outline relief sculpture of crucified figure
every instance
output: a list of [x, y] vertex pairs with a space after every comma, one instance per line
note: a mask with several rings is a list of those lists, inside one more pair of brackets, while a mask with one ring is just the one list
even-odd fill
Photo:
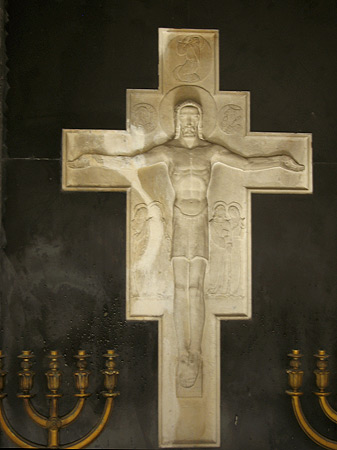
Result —
[[241, 170], [263, 170], [277, 167], [296, 172], [304, 170], [304, 166], [298, 163], [291, 157], [285, 154], [270, 156], [261, 156], [246, 158], [235, 153], [220, 145], [205, 140], [202, 133], [202, 107], [194, 101], [187, 100], [175, 107], [175, 138], [170, 140], [143, 153], [129, 156], [109, 156], [101, 154], [85, 154], [69, 163], [69, 168], [80, 169], [91, 167], [119, 168], [138, 168], [162, 163], [166, 164], [170, 180], [175, 194], [173, 209], [172, 238], [171, 256], [174, 278], [174, 319], [178, 348], [177, 381], [183, 388], [189, 388], [194, 385], [200, 370], [202, 358], [202, 340], [205, 316], [204, 283], [209, 254], [209, 219], [207, 193], [211, 176], [213, 162], [219, 162], [227, 166]]
[[256, 132], [250, 131], [250, 94], [246, 91], [219, 91], [219, 34], [217, 30], [159, 29], [159, 89], [128, 89], [126, 106], [126, 130], [63, 130], [63, 190], [70, 191], [126, 192], [126, 319], [131, 320], [158, 320], [158, 425], [159, 445], [163, 447], [211, 447], [220, 445], [220, 397], [221, 374], [220, 325], [222, 320], [248, 320], [252, 318], [251, 263], [251, 193], [286, 194], [312, 193], [311, 136], [307, 134]]

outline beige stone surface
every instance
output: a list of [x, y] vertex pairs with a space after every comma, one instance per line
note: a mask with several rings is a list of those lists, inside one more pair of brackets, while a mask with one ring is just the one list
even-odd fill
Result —
[[163, 447], [196, 447], [217, 446], [220, 442], [220, 320], [251, 318], [251, 238], [250, 201], [252, 192], [275, 193], [311, 193], [312, 187], [311, 136], [307, 134], [277, 133], [256, 133], [249, 131], [250, 99], [248, 92], [219, 92], [218, 87], [218, 32], [214, 30], [187, 30], [159, 29], [159, 90], [129, 90], [127, 94], [127, 131], [87, 130], [63, 130], [63, 190], [104, 190], [128, 192], [127, 221], [127, 319], [159, 320], [159, 444]]

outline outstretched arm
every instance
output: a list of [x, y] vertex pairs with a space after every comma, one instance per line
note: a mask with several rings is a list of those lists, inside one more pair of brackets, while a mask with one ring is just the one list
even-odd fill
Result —
[[98, 167], [114, 169], [137, 169], [143, 167], [147, 167], [162, 162], [166, 162], [167, 157], [166, 156], [163, 147], [156, 147], [142, 154], [126, 155], [115, 155], [93, 154], [84, 154], [72, 161], [68, 161], [68, 167], [75, 169], [82, 169], [92, 167]]
[[249, 157], [247, 158], [234, 153], [224, 148], [219, 146], [216, 150], [216, 157], [213, 162], [217, 161], [229, 166], [243, 170], [263, 170], [271, 168], [282, 168], [291, 171], [299, 172], [304, 170], [305, 166], [296, 162], [292, 157], [284, 154], [282, 155], [267, 156], [255, 157]]

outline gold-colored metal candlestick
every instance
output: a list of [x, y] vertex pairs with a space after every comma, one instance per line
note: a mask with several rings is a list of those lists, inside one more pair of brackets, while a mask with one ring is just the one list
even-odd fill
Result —
[[314, 372], [316, 376], [316, 384], [320, 392], [320, 393], [324, 393], [329, 384], [329, 376], [330, 372], [327, 370], [328, 364], [328, 360], [329, 356], [330, 355], [326, 354], [325, 350], [319, 350], [317, 354], [313, 355], [317, 358], [317, 368]]
[[[291, 368], [287, 370], [289, 384], [292, 389], [285, 392], [291, 396], [293, 409], [296, 418], [300, 426], [310, 439], [323, 448], [331, 450], [337, 450], [337, 441], [326, 438], [314, 430], [311, 426], [303, 413], [300, 401], [300, 396], [303, 394], [299, 390], [302, 385], [303, 377], [303, 372], [300, 368], [300, 359], [302, 356], [298, 350], [293, 350], [288, 356], [292, 358], [290, 362]], [[314, 393], [319, 397], [320, 404], [325, 414], [332, 420], [337, 423], [337, 412], [332, 409], [328, 402], [327, 397], [330, 393], [325, 391], [329, 383], [329, 372], [327, 369], [327, 361], [329, 357], [324, 350], [319, 350], [317, 354], [313, 355], [317, 358], [317, 368], [314, 372], [316, 377], [316, 384], [319, 390], [320, 391]]]
[[47, 394], [47, 398], [57, 398], [63, 396], [57, 393], [60, 387], [61, 382], [62, 374], [59, 369], [58, 360], [60, 357], [59, 352], [55, 350], [50, 352], [50, 353], [47, 357], [52, 360], [49, 365], [49, 369], [46, 373], [48, 388], [51, 392], [51, 394]]
[[90, 371], [86, 369], [86, 364], [87, 366], [86, 359], [90, 356], [83, 350], [79, 350], [77, 355], [75, 355], [77, 362], [78, 370], [74, 374], [75, 381], [76, 387], [80, 392], [74, 396], [81, 397], [86, 397], [91, 395], [85, 392], [89, 385], [89, 379]]
[[0, 352], [0, 398], [3, 398], [7, 395], [2, 392], [4, 388], [5, 384], [5, 380], [6, 378], [7, 372], [3, 370], [3, 360], [5, 356], [2, 351], [1, 349]]
[[59, 352], [55, 350], [51, 351], [48, 356], [50, 360], [49, 369], [46, 373], [48, 388], [51, 392], [46, 395], [50, 402], [48, 418], [37, 412], [31, 402], [34, 372], [31, 370], [33, 354], [27, 350], [20, 355], [22, 371], [18, 371], [20, 391], [17, 396], [23, 399], [25, 409], [28, 415], [34, 422], [48, 431], [48, 445], [37, 444], [27, 440], [16, 432], [9, 423], [4, 410], [2, 400], [7, 395], [2, 392], [4, 387], [6, 374], [2, 367], [4, 355], [0, 349], [0, 425], [7, 436], [17, 445], [24, 448], [47, 448], [78, 449], [86, 447], [100, 435], [106, 425], [113, 407], [113, 400], [118, 393], [113, 392], [117, 381], [118, 372], [115, 368], [114, 358], [117, 356], [113, 350], [108, 350], [105, 355], [106, 361], [106, 368], [102, 371], [104, 375], [104, 384], [107, 391], [102, 393], [106, 399], [103, 413], [100, 420], [89, 433], [82, 438], [69, 444], [60, 445], [59, 438], [59, 432], [77, 419], [82, 411], [86, 400], [91, 394], [86, 392], [89, 385], [89, 379], [90, 371], [86, 368], [88, 356], [84, 350], [79, 350], [76, 356], [77, 362], [77, 369], [74, 374], [76, 388], [79, 392], [74, 394], [77, 402], [73, 410], [64, 416], [59, 416], [58, 403], [62, 396], [59, 392], [62, 377], [58, 360], [60, 356]]
[[119, 373], [115, 368], [114, 358], [118, 357], [114, 350], [107, 350], [107, 353], [103, 355], [106, 359], [106, 368], [102, 372], [104, 375], [104, 384], [107, 391], [102, 393], [105, 397], [114, 397], [120, 394], [118, 393], [114, 393], [113, 391], [117, 383], [117, 377]]
[[329, 355], [323, 350], [319, 350], [317, 354], [313, 355], [317, 358], [316, 364], [318, 368], [314, 371], [316, 378], [316, 384], [319, 391], [314, 393], [319, 399], [320, 405], [325, 415], [331, 420], [337, 424], [337, 412], [333, 409], [329, 403], [327, 398], [330, 394], [330, 392], [325, 392], [329, 385], [329, 379], [330, 373], [328, 369], [328, 361]]
[[33, 353], [29, 350], [24, 350], [22, 354], [17, 357], [21, 359], [21, 366], [22, 370], [18, 372], [19, 380], [19, 387], [21, 392], [18, 395], [18, 397], [22, 398], [26, 397], [27, 398], [33, 397], [31, 396], [30, 391], [33, 387], [33, 380], [35, 373], [31, 370], [32, 364], [32, 358], [34, 357]]
[[290, 369], [287, 370], [289, 384], [293, 391], [286, 391], [291, 395], [303, 395], [299, 390], [302, 385], [304, 372], [300, 369], [301, 365], [300, 359], [302, 355], [299, 350], [292, 350], [292, 352], [287, 355], [291, 358], [290, 365]]
[[48, 388], [51, 392], [45, 396], [50, 399], [49, 414], [49, 418], [47, 422], [46, 426], [48, 430], [48, 448], [59, 448], [59, 431], [62, 426], [62, 422], [59, 417], [58, 406], [58, 401], [62, 394], [58, 393], [61, 384], [62, 374], [59, 369], [58, 358], [60, 358], [59, 352], [53, 349], [47, 357], [51, 360], [49, 364], [49, 369], [46, 373]]

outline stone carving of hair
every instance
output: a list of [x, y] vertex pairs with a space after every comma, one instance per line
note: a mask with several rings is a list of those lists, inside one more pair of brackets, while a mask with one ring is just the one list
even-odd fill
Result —
[[181, 109], [185, 107], [193, 107], [197, 109], [199, 114], [199, 121], [197, 129], [197, 131], [199, 139], [203, 139], [202, 128], [202, 110], [201, 106], [197, 103], [191, 100], [187, 100], [182, 103], [178, 104], [175, 108], [175, 122], [176, 130], [175, 139], [179, 139], [181, 132], [181, 127], [179, 119]]

